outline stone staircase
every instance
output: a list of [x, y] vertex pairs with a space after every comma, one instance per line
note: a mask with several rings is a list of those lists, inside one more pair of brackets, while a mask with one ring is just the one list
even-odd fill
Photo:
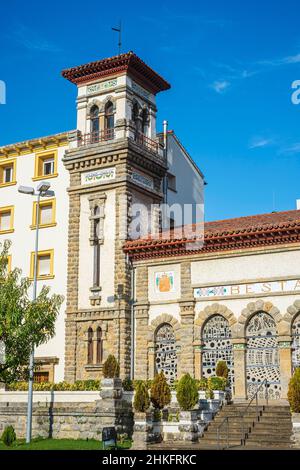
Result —
[[228, 417], [228, 444], [229, 448], [245, 449], [287, 449], [292, 448], [293, 442], [293, 433], [290, 409], [287, 403], [273, 402], [266, 405], [259, 405], [259, 418], [257, 421], [256, 407], [253, 405], [248, 408], [248, 412], [244, 418], [244, 427], [242, 419], [238, 416], [246, 410], [247, 403], [235, 404], [224, 406], [217, 414], [212, 422], [208, 426], [202, 438], [199, 439], [199, 448], [206, 449], [216, 449], [218, 445], [217, 432], [219, 428], [219, 448], [223, 449], [227, 447], [227, 422], [223, 423], [221, 430], [219, 427], [225, 418]]

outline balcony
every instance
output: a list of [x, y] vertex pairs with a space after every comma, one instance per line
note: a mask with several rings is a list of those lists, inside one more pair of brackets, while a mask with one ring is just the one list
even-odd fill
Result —
[[120, 130], [116, 128], [111, 128], [91, 133], [83, 134], [79, 131], [68, 140], [74, 142], [74, 146], [78, 147], [82, 147], [87, 146], [92, 144], [101, 143], [107, 142], [108, 143], [117, 139], [121, 139], [128, 138], [135, 142], [138, 145], [145, 148], [152, 153], [161, 158], [163, 157], [163, 150], [158, 140], [154, 140], [139, 132], [132, 132], [131, 130], [127, 129]]

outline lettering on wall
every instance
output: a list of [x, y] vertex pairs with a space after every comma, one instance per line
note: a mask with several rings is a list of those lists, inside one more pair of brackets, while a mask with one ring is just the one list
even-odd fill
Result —
[[87, 95], [93, 94], [107, 89], [113, 88], [113, 87], [117, 86], [117, 78], [115, 79], [110, 80], [103, 82], [101, 82], [96, 84], [88, 85], [87, 88]]
[[112, 168], [107, 168], [99, 170], [81, 173], [81, 184], [83, 184], [106, 183], [107, 181], [115, 179], [116, 175], [116, 171], [115, 167], [110, 167]]
[[208, 298], [215, 297], [238, 296], [242, 296], [254, 294], [269, 294], [283, 292], [300, 292], [300, 279], [294, 280], [282, 280], [266, 282], [253, 283], [230, 285], [214, 286], [208, 287], [194, 288], [194, 297], [203, 299]]
[[156, 293], [162, 293], [173, 292], [175, 291], [174, 278], [174, 274], [173, 270], [168, 272], [156, 272], [155, 275], [155, 289]]
[[142, 173], [141, 172], [133, 171], [131, 177], [133, 181], [147, 188], [151, 189], [155, 188], [154, 187], [153, 179]]

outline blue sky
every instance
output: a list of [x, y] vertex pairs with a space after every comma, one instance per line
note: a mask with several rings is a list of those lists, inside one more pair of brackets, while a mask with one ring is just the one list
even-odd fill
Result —
[[7, 88], [7, 105], [0, 105], [0, 145], [11, 143], [76, 128], [75, 102], [76, 87], [60, 77], [60, 71], [64, 68], [113, 55], [117, 52], [117, 36], [110, 29], [122, 18], [124, 26], [123, 51], [133, 50], [172, 84], [172, 89], [158, 96], [158, 128], [165, 118], [206, 176], [206, 219], [212, 220], [295, 208], [295, 200], [300, 197], [299, 179], [300, 171], [300, 106], [291, 104], [292, 82], [300, 79], [300, 37], [299, 20], [300, 6], [298, 0], [247, 0], [243, 1], [223, 0], [192, 2], [188, 0], [168, 2], [154, 0], [147, 5], [140, 2], [102, 2], [91, 0], [87, 3], [66, 1], [45, 2], [12, 0], [0, 9], [1, 20], [0, 41], [0, 79], [5, 81]]

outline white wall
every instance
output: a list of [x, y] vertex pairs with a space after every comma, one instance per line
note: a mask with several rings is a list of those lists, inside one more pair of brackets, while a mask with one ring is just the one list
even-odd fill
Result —
[[[177, 203], [183, 206], [185, 204], [202, 204], [204, 201], [204, 188], [203, 179], [189, 159], [172, 134], [168, 134], [168, 160], [169, 172], [176, 176], [176, 193], [168, 188], [167, 203], [170, 205]], [[182, 223], [186, 224], [190, 223], [194, 223], [195, 221], [186, 220]], [[183, 225], [180, 221], [175, 225]]]
[[[31, 230], [32, 218], [33, 197], [18, 193], [18, 186], [23, 185], [36, 187], [40, 181], [33, 182], [34, 171], [35, 153], [16, 157], [17, 162], [16, 173], [17, 185], [0, 188], [0, 206], [15, 205], [14, 232], [0, 235], [0, 243], [9, 238], [12, 242], [11, 252], [12, 256], [12, 268], [17, 267], [22, 269], [24, 276], [29, 276], [30, 270], [30, 255], [35, 245], [35, 230]], [[66, 147], [59, 147], [58, 152], [58, 177], [49, 179], [51, 189], [55, 191], [56, 197], [56, 227], [40, 228], [39, 250], [54, 249], [54, 271], [55, 277], [46, 281], [38, 281], [38, 290], [40, 290], [43, 284], [50, 286], [53, 293], [66, 295], [67, 263], [68, 200], [66, 189], [69, 184], [69, 174], [63, 165], [62, 160]], [[64, 323], [65, 301], [61, 308], [56, 324], [56, 336], [46, 344], [39, 347], [35, 352], [35, 356], [54, 356], [59, 358], [59, 364], [55, 366], [55, 381], [63, 380], [64, 372], [64, 345], [65, 341], [64, 328]]]

